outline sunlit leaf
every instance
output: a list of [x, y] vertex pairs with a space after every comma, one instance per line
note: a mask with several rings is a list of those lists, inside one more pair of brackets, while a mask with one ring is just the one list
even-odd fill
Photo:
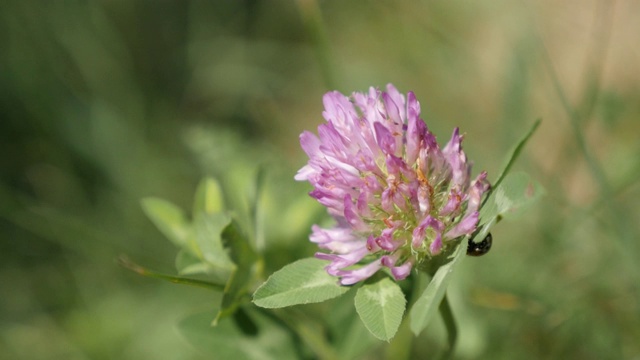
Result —
[[175, 205], [165, 200], [151, 197], [143, 199], [141, 203], [144, 211], [149, 218], [164, 235], [178, 247], [183, 247], [187, 244], [187, 240], [190, 233], [190, 227], [182, 210]]
[[438, 269], [431, 281], [412, 307], [409, 314], [410, 320], [410, 327], [413, 333], [417, 336], [426, 328], [430, 321], [437, 313], [439, 306], [443, 299], [452, 276], [455, 271], [459, 266], [466, 253], [466, 244], [463, 242], [457, 247], [452, 260]]
[[376, 283], [362, 286], [358, 290], [354, 300], [356, 310], [365, 326], [373, 335], [382, 340], [389, 341], [395, 335], [402, 320], [402, 316], [405, 310], [406, 300], [399, 286], [388, 278], [384, 278]]
[[197, 216], [194, 222], [194, 238], [197, 245], [198, 257], [207, 262], [215, 273], [222, 277], [228, 277], [236, 266], [229, 256], [228, 250], [224, 248], [221, 234], [231, 221], [230, 217], [223, 213], [217, 213], [215, 214], [201, 214]]
[[321, 302], [341, 295], [348, 291], [349, 287], [342, 286], [338, 285], [336, 278], [327, 274], [324, 268], [328, 262], [319, 259], [311, 258], [306, 258], [295, 262], [288, 265], [279, 270], [269, 277], [266, 282], [259, 287], [254, 294], [254, 303], [258, 306], [268, 308], [278, 308], [295, 305]]
[[283, 211], [280, 215], [283, 223], [288, 225], [277, 229], [287, 238], [296, 238], [302, 234], [306, 234], [311, 226], [318, 217], [319, 211], [322, 211], [322, 214], [326, 213], [306, 196], [300, 196], [293, 199]]
[[199, 213], [211, 214], [223, 211], [224, 209], [224, 197], [219, 183], [214, 178], [204, 178], [199, 184], [196, 191], [194, 202], [193, 216], [196, 217]]

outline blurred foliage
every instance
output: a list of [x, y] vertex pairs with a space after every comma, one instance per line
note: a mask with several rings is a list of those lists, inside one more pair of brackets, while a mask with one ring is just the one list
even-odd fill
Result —
[[[638, 43], [640, 8], [634, 0], [577, 2], [439, 1], [406, 2], [279, 1], [7, 1], [0, 2], [0, 343], [0, 357], [10, 359], [204, 359], [175, 332], [176, 324], [188, 314], [212, 310], [210, 292], [141, 278], [118, 267], [114, 260], [121, 252], [158, 271], [173, 273], [175, 250], [144, 215], [138, 200], [154, 195], [189, 210], [197, 183], [206, 175], [220, 180], [226, 202], [241, 210], [255, 190], [254, 180], [260, 166], [268, 170], [261, 214], [266, 237], [266, 274], [316, 251], [306, 239], [310, 224], [324, 220], [322, 209], [304, 194], [309, 189], [291, 178], [305, 160], [296, 138], [303, 129], [313, 130], [321, 120], [321, 94], [333, 88], [345, 92], [393, 83], [402, 91], [414, 90], [421, 101], [426, 124], [443, 139], [457, 125], [468, 134], [464, 149], [494, 180], [504, 154], [536, 117], [545, 121], [516, 166], [541, 182], [548, 194], [519, 219], [496, 226], [491, 254], [464, 262], [450, 295], [460, 328], [459, 359], [490, 358], [630, 359], [640, 357], [640, 249], [638, 229], [640, 161], [640, 79]], [[444, 345], [444, 331], [437, 327], [413, 344], [414, 357], [423, 358]], [[312, 319], [327, 318], [332, 305], [300, 307]]]

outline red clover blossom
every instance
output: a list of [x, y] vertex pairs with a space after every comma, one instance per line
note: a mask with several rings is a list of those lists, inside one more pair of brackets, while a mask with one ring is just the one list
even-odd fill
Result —
[[326, 268], [329, 274], [339, 277], [343, 285], [353, 284], [366, 279], [385, 266], [396, 280], [402, 280], [410, 274], [412, 268], [445, 250], [456, 239], [475, 232], [478, 221], [478, 212], [482, 196], [490, 187], [485, 171], [471, 181], [471, 165], [461, 147], [462, 137], [456, 127], [449, 142], [441, 150], [434, 136], [420, 117], [420, 105], [412, 91], [405, 96], [389, 83], [386, 93], [371, 87], [368, 94], [355, 92], [349, 98], [336, 91], [325, 94], [323, 98], [325, 123], [318, 126], [318, 136], [306, 131], [300, 135], [301, 146], [309, 157], [309, 163], [299, 170], [294, 179], [309, 181], [314, 188], [309, 194], [321, 203], [336, 220], [336, 226], [328, 229], [313, 225], [310, 240], [331, 253], [317, 253], [315, 257], [332, 261]]

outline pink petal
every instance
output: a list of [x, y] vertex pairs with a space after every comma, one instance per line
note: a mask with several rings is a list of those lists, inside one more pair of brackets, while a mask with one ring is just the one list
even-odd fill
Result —
[[372, 125], [374, 125], [375, 132], [378, 145], [382, 150], [384, 154], [391, 154], [391, 155], [395, 154], [396, 148], [396, 143], [395, 139], [392, 134], [381, 122], [376, 122]]
[[356, 212], [356, 208], [351, 197], [348, 193], [344, 198], [344, 216], [347, 221], [352, 227], [354, 229], [358, 231], [364, 231], [368, 229], [367, 225], [363, 222], [359, 215]]
[[446, 216], [451, 214], [459, 210], [460, 210], [460, 206], [462, 201], [462, 194], [456, 189], [451, 189], [450, 194], [449, 192], [448, 200], [444, 207], [441, 209], [440, 214], [442, 216]]
[[475, 231], [478, 220], [479, 213], [476, 211], [468, 215], [463, 219], [453, 228], [446, 233], [445, 236], [448, 239], [454, 239], [461, 236], [470, 234]]
[[380, 259], [372, 262], [371, 263], [357, 269], [351, 270], [344, 270], [337, 272], [336, 276], [340, 276], [341, 278], [340, 283], [343, 285], [351, 285], [368, 278], [378, 271], [381, 267]]

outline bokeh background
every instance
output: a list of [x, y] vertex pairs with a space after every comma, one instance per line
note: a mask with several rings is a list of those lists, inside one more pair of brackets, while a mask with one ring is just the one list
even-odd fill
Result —
[[[393, 83], [403, 92], [413, 90], [422, 104], [423, 118], [442, 142], [456, 125], [466, 133], [465, 150], [477, 167], [495, 177], [509, 148], [538, 117], [544, 121], [515, 166], [532, 174], [546, 189], [546, 196], [516, 220], [502, 222], [494, 229], [494, 247], [486, 257], [468, 258], [451, 291], [461, 333], [457, 359], [640, 359], [640, 92], [640, 3], [632, 0], [506, 1], [272, 1], [35, 1], [7, 0], [0, 2], [0, 359], [206, 359], [176, 332], [175, 323], [190, 312], [211, 308], [210, 293], [137, 276], [117, 266], [114, 259], [122, 253], [153, 269], [172, 273], [175, 249], [144, 216], [138, 201], [147, 196], [160, 196], [189, 209], [197, 182], [206, 175], [218, 177], [227, 191], [227, 202], [240, 205], [259, 165], [268, 170], [264, 207], [270, 270], [315, 252], [306, 239], [310, 224], [322, 220], [322, 208], [305, 195], [309, 185], [293, 182], [293, 174], [306, 161], [298, 143], [298, 134], [321, 123], [322, 93], [335, 89], [348, 93]], [[426, 357], [443, 342], [441, 325], [437, 324], [413, 345], [415, 357]]]

